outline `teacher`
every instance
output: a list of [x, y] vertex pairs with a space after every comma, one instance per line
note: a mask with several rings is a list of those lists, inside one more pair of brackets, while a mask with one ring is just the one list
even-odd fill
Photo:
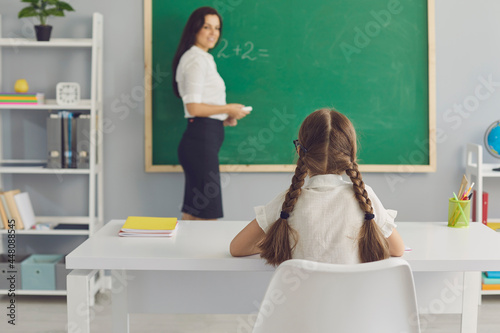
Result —
[[185, 175], [185, 185], [182, 215], [182, 220], [210, 220], [223, 217], [218, 154], [224, 139], [224, 126], [236, 126], [238, 120], [246, 116], [249, 112], [244, 111], [242, 104], [226, 104], [226, 94], [225, 83], [219, 74], [213, 56], [207, 52], [216, 46], [222, 33], [222, 19], [218, 12], [210, 7], [201, 7], [194, 11], [189, 18], [183, 31], [181, 39], [172, 63], [173, 81], [173, 89], [176, 96], [182, 99], [187, 126], [178, 148], [178, 156]]

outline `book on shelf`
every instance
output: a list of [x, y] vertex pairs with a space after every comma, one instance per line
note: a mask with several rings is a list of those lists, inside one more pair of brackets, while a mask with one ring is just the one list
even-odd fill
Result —
[[173, 236], [177, 228], [177, 218], [167, 217], [149, 217], [133, 216], [129, 216], [119, 232], [119, 236], [160, 237], [169, 237]]
[[14, 190], [6, 191], [5, 190], [4, 194], [7, 204], [9, 210], [12, 216], [12, 218], [15, 222], [15, 229], [24, 229], [24, 225], [20, 214], [14, 197], [17, 194], [21, 193], [19, 189]]
[[21, 218], [23, 222], [25, 229], [29, 229], [36, 224], [35, 216], [31, 202], [29, 194], [26, 192], [22, 192], [14, 195], [15, 202]]
[[488, 277], [485, 272], [482, 272], [482, 280], [483, 284], [500, 284], [500, 278], [496, 278]]
[[5, 229], [9, 229], [8, 225], [8, 221], [12, 219], [12, 216], [8, 207], [7, 202], [5, 198], [5, 196], [3, 192], [0, 192], [0, 203], [4, 211], [6, 220], [2, 214], [2, 224], [4, 228]]
[[[486, 225], [487, 225], [488, 207], [488, 194], [487, 192], [483, 192], [482, 199], [481, 198], [482, 204], [482, 213], [481, 222]], [[473, 200], [472, 215], [472, 221], [476, 223], [476, 200]], [[476, 198], [476, 191], [473, 191], [473, 197]]]
[[500, 271], [486, 271], [485, 273], [486, 277], [491, 278], [496, 278], [500, 279]]
[[500, 284], [486, 284], [482, 283], [482, 290], [499, 290], [500, 292]]
[[22, 192], [18, 189], [4, 192], [0, 192], [0, 217], [2, 221], [2, 224], [5, 229], [9, 229], [8, 222], [14, 219], [15, 223], [15, 229], [31, 229], [36, 223], [35, 216], [29, 195], [27, 192]]
[[0, 93], [0, 105], [30, 105], [45, 104], [45, 95], [42, 93], [34, 93], [36, 94], [28, 93]]
[[77, 224], [63, 223], [59, 223], [53, 227], [53, 229], [58, 230], [87, 230], [89, 229], [89, 225], [87, 224]]
[[3, 204], [1, 200], [0, 201], [0, 218], [2, 223], [0, 223], [0, 229], [8, 229], [8, 218]]

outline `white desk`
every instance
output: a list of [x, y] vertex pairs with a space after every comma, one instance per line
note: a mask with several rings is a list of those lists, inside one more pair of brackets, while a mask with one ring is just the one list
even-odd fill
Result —
[[[128, 313], [256, 313], [274, 269], [257, 256], [238, 258], [231, 257], [228, 250], [230, 240], [249, 222], [211, 221], [180, 221], [177, 233], [173, 238], [121, 238], [116, 235], [124, 221], [115, 220], [110, 222], [66, 257], [66, 267], [73, 270], [68, 277], [68, 332], [90, 332], [90, 322], [88, 280], [97, 270], [111, 270], [113, 281], [112, 293], [115, 332], [128, 332]], [[412, 248], [412, 252], [406, 252], [403, 258], [409, 262], [414, 272], [432, 278], [436, 272], [463, 272], [463, 292], [441, 290], [435, 299], [450, 298], [445, 292], [452, 292], [462, 299], [462, 332], [476, 332], [478, 305], [480, 294], [480, 270], [500, 270], [500, 239], [499, 234], [477, 222], [466, 229], [448, 228], [445, 223], [413, 222], [400, 222], [397, 227], [406, 244]]]

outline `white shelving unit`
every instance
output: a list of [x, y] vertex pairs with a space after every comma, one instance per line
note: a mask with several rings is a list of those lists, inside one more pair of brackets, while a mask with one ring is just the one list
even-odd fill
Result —
[[[103, 224], [103, 139], [102, 135], [103, 121], [102, 92], [103, 34], [103, 15], [94, 12], [92, 19], [92, 38], [78, 38], [52, 39], [48, 42], [40, 42], [31, 39], [13, 38], [2, 38], [1, 23], [0, 15], [0, 91], [7, 90], [2, 88], [2, 66], [8, 65], [2, 63], [2, 49], [15, 48], [20, 52], [28, 52], [34, 48], [55, 48], [61, 52], [70, 48], [76, 48], [91, 53], [91, 64], [82, 64], [89, 67], [90, 73], [90, 98], [81, 100], [77, 105], [65, 106], [57, 105], [56, 101], [48, 99], [45, 104], [35, 105], [0, 105], [0, 141], [1, 139], [1, 117], [4, 110], [33, 110], [33, 112], [41, 111], [76, 110], [90, 114], [90, 161], [88, 169], [50, 169], [43, 166], [46, 160], [14, 160], [4, 159], [0, 144], [0, 188], [2, 184], [3, 174], [25, 174], [45, 176], [50, 175], [88, 175], [88, 216], [37, 216], [37, 222], [76, 224], [88, 224], [88, 230], [65, 230], [61, 229], [39, 230], [16, 230], [16, 237], [21, 237], [25, 235], [48, 236], [92, 236]], [[16, 290], [17, 295], [67, 295], [65, 290], [22, 290]], [[90, 287], [91, 295], [103, 288], [103, 279], [92, 280]], [[7, 230], [0, 230], [0, 253], [5, 241]], [[6, 290], [0, 290], [0, 294], [5, 294]], [[16, 266], [19, 270], [19, 262]]]
[[[493, 164], [483, 163], [483, 147], [480, 145], [468, 143], [466, 149], [466, 176], [469, 182], [475, 181], [476, 195], [472, 197], [475, 204], [476, 212], [475, 221], [479, 221], [476, 223], [481, 223], [482, 219], [482, 207], [483, 183], [485, 178], [489, 178], [500, 177], [500, 171], [493, 171], [494, 168], [498, 168], [500, 164]], [[500, 290], [481, 290], [481, 295], [500, 295]], [[500, 219], [496, 219], [488, 217], [488, 222], [498, 222]]]

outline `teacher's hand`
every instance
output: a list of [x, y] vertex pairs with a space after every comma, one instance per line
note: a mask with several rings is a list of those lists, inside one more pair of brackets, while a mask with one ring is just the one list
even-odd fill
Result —
[[228, 116], [237, 120], [241, 119], [249, 114], [249, 112], [243, 110], [244, 105], [235, 103], [230, 103], [232, 104], [227, 104], [226, 107]]
[[225, 120], [224, 119], [223, 125], [225, 126], [229, 126], [233, 127], [237, 125], [237, 120], [235, 118], [229, 117]]

